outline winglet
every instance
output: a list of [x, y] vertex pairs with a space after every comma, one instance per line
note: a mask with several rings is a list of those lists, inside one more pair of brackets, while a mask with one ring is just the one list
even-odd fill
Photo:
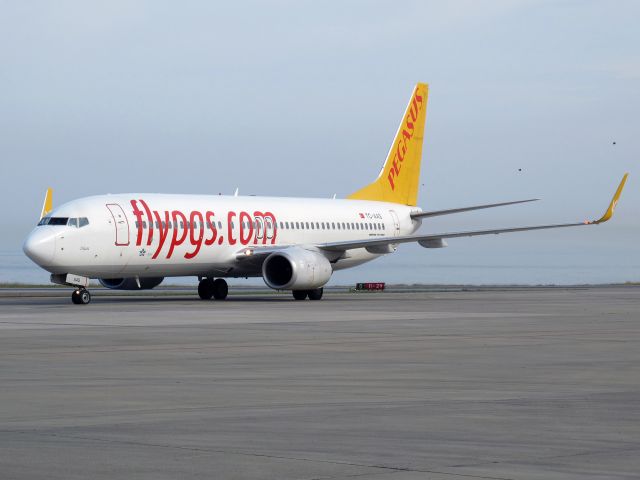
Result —
[[52, 201], [52, 188], [48, 188], [46, 192], [42, 211], [41, 215], [41, 219], [51, 212], [53, 208]]
[[625, 173], [614, 195], [608, 208], [604, 214], [600, 219], [589, 222], [587, 223], [594, 224], [598, 224], [603, 223], [609, 220], [613, 216], [614, 210], [618, 202], [622, 192], [628, 176], [628, 173]]

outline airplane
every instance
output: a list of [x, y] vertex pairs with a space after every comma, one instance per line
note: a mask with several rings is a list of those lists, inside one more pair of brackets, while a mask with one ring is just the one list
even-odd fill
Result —
[[135, 193], [91, 196], [69, 202], [53, 209], [51, 188], [47, 190], [39, 223], [24, 241], [23, 250], [28, 257], [51, 274], [51, 282], [74, 287], [71, 299], [74, 304], [89, 304], [91, 296], [87, 288], [90, 279], [97, 279], [106, 288], [127, 290], [150, 289], [160, 284], [165, 277], [194, 276], [199, 279], [198, 294], [201, 299], [226, 299], [228, 292], [227, 277], [262, 277], [267, 286], [277, 290], [291, 290], [295, 300], [320, 300], [333, 271], [354, 267], [395, 251], [399, 244], [415, 242], [426, 248], [447, 247], [446, 239], [600, 224], [611, 218], [628, 176], [624, 175], [607, 210], [598, 220], [568, 223], [468, 231], [416, 234], [423, 220], [437, 216], [531, 202], [538, 199], [529, 199], [435, 211], [422, 211], [417, 202], [428, 93], [428, 84], [418, 83], [413, 90], [383, 167], [374, 181], [342, 199], [299, 198], [247, 196], [193, 195]]

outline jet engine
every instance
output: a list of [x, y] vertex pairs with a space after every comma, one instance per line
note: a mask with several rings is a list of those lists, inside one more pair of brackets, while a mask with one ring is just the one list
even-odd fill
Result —
[[143, 277], [139, 278], [139, 287], [135, 277], [130, 278], [121, 278], [99, 279], [100, 284], [105, 287], [110, 289], [125, 290], [132, 290], [151, 289], [159, 285], [163, 281], [164, 277]]
[[275, 289], [307, 290], [322, 287], [329, 280], [332, 273], [331, 263], [320, 253], [297, 247], [292, 247], [284, 250], [272, 253], [264, 261], [262, 267], [263, 278], [268, 287]]

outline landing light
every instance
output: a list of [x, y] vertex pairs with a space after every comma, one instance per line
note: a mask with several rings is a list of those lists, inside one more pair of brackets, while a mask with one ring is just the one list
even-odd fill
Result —
[[236, 254], [236, 258], [239, 259], [246, 258], [251, 256], [254, 254], [254, 250], [250, 248], [247, 248], [240, 251]]

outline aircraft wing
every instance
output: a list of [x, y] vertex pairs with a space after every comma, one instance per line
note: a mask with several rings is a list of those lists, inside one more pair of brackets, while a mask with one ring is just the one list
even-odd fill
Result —
[[320, 249], [327, 251], [335, 252], [344, 251], [357, 248], [366, 248], [376, 252], [376, 248], [402, 243], [418, 242], [427, 247], [430, 243], [436, 245], [443, 240], [450, 238], [467, 237], [527, 231], [570, 227], [577, 226], [593, 225], [603, 223], [607, 221], [612, 217], [616, 205], [619, 199], [629, 174], [625, 174], [622, 179], [604, 215], [597, 220], [560, 224], [555, 224], [483, 230], [438, 233], [426, 235], [416, 235], [388, 237], [349, 241], [324, 243], [316, 245]]
[[330, 251], [343, 251], [356, 248], [366, 248], [379, 247], [401, 243], [422, 242], [426, 243], [433, 242], [450, 238], [465, 237], [517, 232], [533, 230], [549, 229], [593, 224], [596, 222], [582, 222], [575, 223], [533, 226], [485, 230], [453, 232], [448, 232], [425, 235], [416, 235], [380, 238], [341, 242], [335, 242], [316, 245], [319, 249]]
[[[389, 253], [393, 250], [384, 251], [385, 247], [403, 243], [419, 242], [424, 246], [444, 246], [441, 241], [450, 238], [467, 237], [537, 230], [561, 228], [579, 226], [594, 225], [607, 222], [612, 216], [629, 174], [625, 174], [622, 179], [605, 213], [598, 220], [559, 224], [554, 224], [482, 230], [437, 233], [425, 235], [415, 235], [375, 238], [367, 239], [324, 243], [311, 246], [326, 252], [338, 253], [357, 248], [367, 248], [373, 253]], [[271, 253], [285, 249], [292, 245], [275, 245], [273, 246], [264, 246], [246, 247], [236, 253], [237, 260], [253, 258], [258, 261]], [[524, 201], [506, 203], [520, 203]]]
[[499, 207], [536, 201], [540, 199], [528, 199], [526, 200], [522, 200], [490, 204], [479, 205], [475, 206], [443, 210], [411, 213], [411, 218], [423, 218], [430, 217], [453, 214], [476, 210], [483, 209]]

